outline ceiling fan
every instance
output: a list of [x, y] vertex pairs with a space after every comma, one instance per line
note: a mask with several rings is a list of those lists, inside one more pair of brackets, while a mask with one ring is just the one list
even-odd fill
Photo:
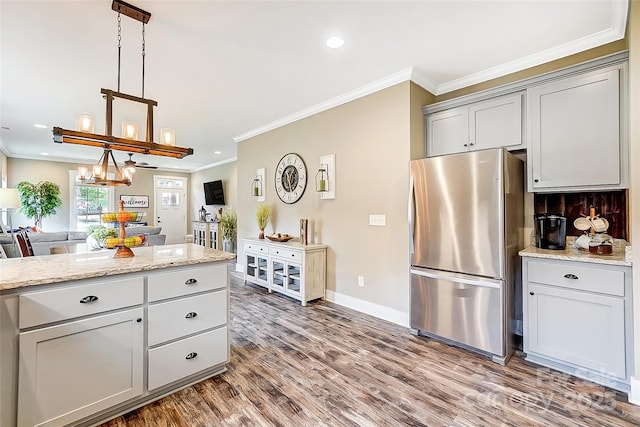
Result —
[[129, 159], [125, 161], [124, 160], [124, 164], [128, 166], [132, 166], [136, 168], [152, 169], [156, 169], [159, 167], [150, 165], [146, 162], [137, 162], [132, 159], [132, 157], [133, 153], [128, 153]]

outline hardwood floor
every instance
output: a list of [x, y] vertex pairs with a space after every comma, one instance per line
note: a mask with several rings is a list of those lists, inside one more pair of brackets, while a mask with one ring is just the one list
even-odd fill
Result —
[[182, 390], [151, 404], [106, 423], [101, 427], [222, 426], [410, 426], [640, 426], [640, 407], [626, 403], [626, 395], [604, 387], [528, 363], [517, 353], [505, 367], [492, 363], [488, 358], [429, 339], [412, 336], [407, 329], [325, 301], [312, 302], [306, 308], [284, 296], [268, 293], [262, 288], [242, 284], [242, 277], [233, 272], [231, 290], [231, 362], [226, 373]]

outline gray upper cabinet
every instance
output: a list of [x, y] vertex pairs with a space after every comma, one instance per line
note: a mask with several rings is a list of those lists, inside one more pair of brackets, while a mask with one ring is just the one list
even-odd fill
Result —
[[498, 147], [505, 147], [510, 150], [525, 148], [523, 133], [523, 92], [518, 92], [468, 104], [458, 107], [427, 114], [426, 120], [427, 138], [427, 157]]
[[624, 121], [626, 106], [626, 93], [623, 89], [626, 63], [564, 78], [527, 89], [529, 122], [528, 134], [529, 140], [527, 156], [528, 162], [528, 188], [530, 192], [602, 190], [627, 188], [628, 184], [628, 147]]

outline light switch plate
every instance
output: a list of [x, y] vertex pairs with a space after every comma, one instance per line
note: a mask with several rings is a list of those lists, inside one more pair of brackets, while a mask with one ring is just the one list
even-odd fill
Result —
[[386, 226], [386, 215], [382, 214], [371, 214], [373, 215], [369, 215], [369, 225], [376, 226]]

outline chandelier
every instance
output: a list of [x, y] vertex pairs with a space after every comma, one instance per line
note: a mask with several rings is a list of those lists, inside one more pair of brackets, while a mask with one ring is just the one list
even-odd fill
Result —
[[[87, 167], [78, 167], [78, 175], [83, 184], [106, 186], [131, 185], [135, 166], [127, 165], [120, 168], [117, 164], [113, 155], [112, 150], [177, 158], [180, 159], [193, 153], [193, 149], [175, 146], [175, 131], [163, 127], [161, 131], [161, 143], [153, 142], [154, 138], [153, 107], [159, 105], [156, 101], [144, 98], [145, 42], [145, 26], [152, 14], [120, 0], [113, 0], [112, 9], [118, 13], [118, 86], [116, 91], [109, 89], [102, 88], [101, 93], [106, 101], [106, 112], [105, 135], [94, 134], [95, 122], [92, 116], [86, 114], [79, 117], [76, 124], [76, 130], [65, 129], [58, 127], [53, 127], [53, 139], [55, 143], [66, 143], [97, 147], [101, 147], [103, 151], [102, 158], [92, 167], [90, 175]], [[121, 22], [121, 13], [142, 23], [142, 96], [140, 97], [120, 92]], [[119, 138], [113, 135], [113, 102], [115, 98], [146, 105], [146, 118], [145, 141], [138, 140], [138, 133], [137, 124], [129, 122], [122, 122], [122, 134]], [[109, 162], [113, 163], [112, 172], [109, 172]], [[116, 175], [109, 178], [110, 174]]]

